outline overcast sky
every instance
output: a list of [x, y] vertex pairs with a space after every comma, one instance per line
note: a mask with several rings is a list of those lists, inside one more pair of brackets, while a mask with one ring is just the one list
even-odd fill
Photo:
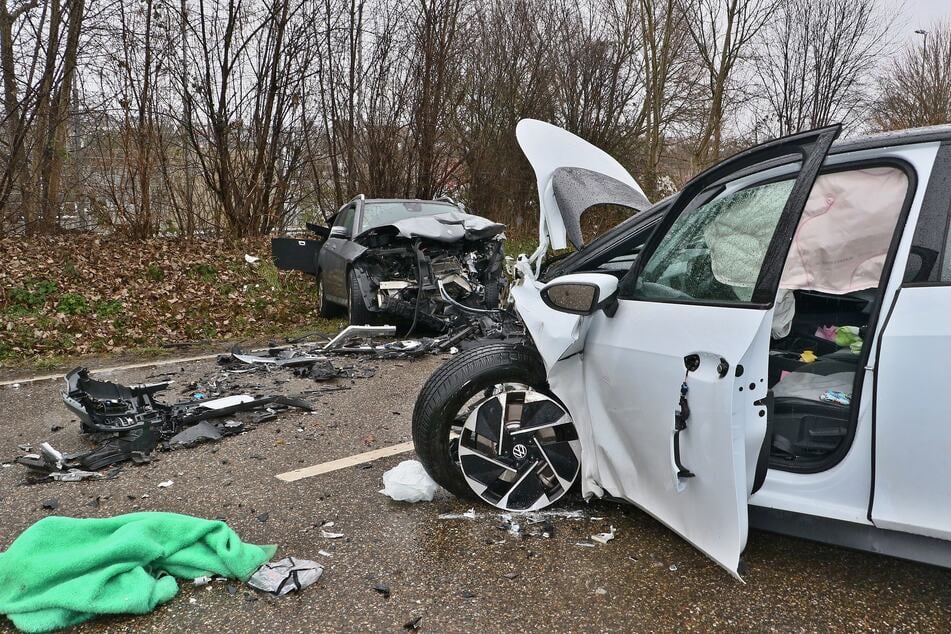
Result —
[[905, 6], [898, 20], [900, 27], [907, 31], [906, 39], [911, 39], [917, 37], [913, 32], [917, 29], [926, 29], [935, 22], [943, 19], [951, 23], [951, 0], [903, 0], [893, 0], [895, 6]]

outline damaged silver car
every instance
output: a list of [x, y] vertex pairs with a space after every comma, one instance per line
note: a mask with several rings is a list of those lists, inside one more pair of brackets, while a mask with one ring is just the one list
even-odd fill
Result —
[[396, 323], [411, 330], [419, 326], [440, 332], [451, 330], [461, 321], [470, 321], [473, 315], [492, 313], [500, 307], [506, 286], [503, 271], [504, 225], [467, 213], [463, 207], [449, 199], [432, 200], [368, 199], [361, 195], [344, 205], [330, 220], [328, 226], [306, 225], [319, 236], [317, 240], [273, 239], [272, 248], [276, 265], [282, 270], [300, 270], [316, 276], [320, 315], [330, 317], [346, 314], [351, 324]]

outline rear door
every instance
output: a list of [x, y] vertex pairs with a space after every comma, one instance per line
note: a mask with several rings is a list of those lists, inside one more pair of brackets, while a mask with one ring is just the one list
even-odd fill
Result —
[[[747, 501], [766, 427], [767, 364], [772, 309], [785, 259], [803, 208], [828, 149], [840, 130], [837, 126], [790, 137], [750, 150], [698, 176], [685, 187], [644, 249], [636, 265], [620, 282], [618, 306], [612, 317], [598, 312], [577, 332], [587, 332], [582, 353], [553, 364], [549, 378], [553, 390], [568, 401], [586, 451], [583, 457], [583, 485], [586, 492], [604, 492], [631, 500], [735, 575], [747, 536]], [[736, 177], [768, 160], [791, 155], [801, 160], [797, 179], [755, 183], [756, 176]], [[583, 394], [574, 386], [584, 384]]]
[[[951, 247], [948, 229], [951, 218], [951, 143], [945, 143], [937, 150], [907, 259], [904, 280], [885, 316], [874, 362], [875, 397], [872, 470], [873, 484], [870, 517], [875, 526], [947, 540], [951, 539], [951, 422], [948, 415], [951, 399], [948, 383], [947, 360], [951, 354], [951, 321], [946, 317], [951, 311]], [[920, 542], [920, 552], [909, 554], [912, 558], [930, 560], [926, 542]], [[922, 182], [926, 170], [919, 165], [917, 171]]]

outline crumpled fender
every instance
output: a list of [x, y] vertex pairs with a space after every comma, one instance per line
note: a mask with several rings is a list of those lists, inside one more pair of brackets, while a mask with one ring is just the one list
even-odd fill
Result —
[[585, 499], [604, 496], [604, 491], [598, 483], [598, 468], [596, 452], [588, 450], [595, 445], [591, 426], [585, 389], [583, 354], [586, 336], [594, 319], [606, 317], [600, 311], [590, 316], [573, 315], [552, 309], [542, 301], [540, 291], [545, 285], [536, 281], [528, 259], [520, 258], [515, 267], [520, 274], [520, 281], [512, 287], [510, 292], [515, 308], [531, 337], [543, 361], [550, 390], [562, 403], [572, 417], [581, 442], [582, 462], [582, 492]]

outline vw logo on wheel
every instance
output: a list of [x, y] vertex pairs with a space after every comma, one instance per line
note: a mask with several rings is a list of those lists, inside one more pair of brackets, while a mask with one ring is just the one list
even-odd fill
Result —
[[516, 444], [512, 450], [513, 456], [518, 459], [523, 459], [527, 456], [528, 450], [524, 444]]

